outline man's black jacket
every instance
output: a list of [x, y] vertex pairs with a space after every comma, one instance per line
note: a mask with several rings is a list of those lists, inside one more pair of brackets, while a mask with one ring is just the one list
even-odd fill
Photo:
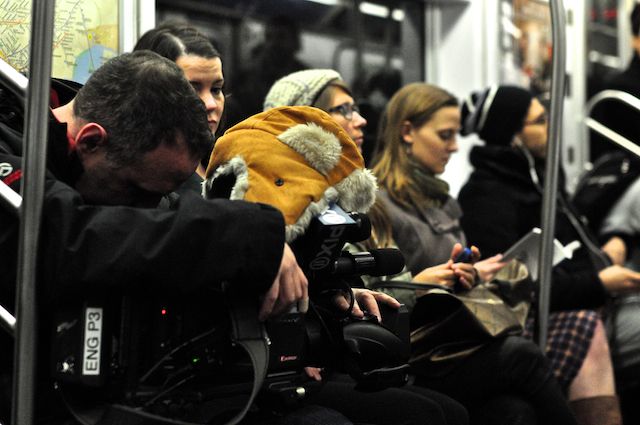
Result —
[[[225, 280], [242, 288], [242, 293], [255, 298], [270, 286], [277, 274], [284, 246], [284, 223], [282, 214], [268, 206], [238, 201], [204, 199], [188, 192], [166, 209], [145, 209], [121, 206], [88, 205], [74, 188], [75, 181], [83, 169], [74, 154], [69, 154], [66, 126], [51, 119], [50, 125], [47, 162], [48, 172], [45, 185], [38, 277], [39, 300], [41, 304], [55, 304], [60, 298], [93, 296], [128, 291], [147, 291], [183, 295]], [[18, 219], [0, 206], [0, 304], [13, 310], [16, 280]], [[21, 135], [0, 122], [0, 179], [18, 192], [22, 181], [20, 141]], [[5, 345], [0, 349], [2, 361], [11, 357], [11, 349]]]

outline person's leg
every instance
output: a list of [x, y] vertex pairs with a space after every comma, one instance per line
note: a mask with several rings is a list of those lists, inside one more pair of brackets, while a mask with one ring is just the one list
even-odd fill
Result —
[[568, 397], [570, 401], [584, 398], [600, 396], [611, 396], [615, 395], [615, 388], [613, 368], [608, 343], [602, 322], [598, 320], [589, 349], [581, 367], [577, 375], [569, 386]]
[[314, 405], [309, 405], [303, 407], [288, 414], [273, 424], [276, 425], [352, 425], [352, 422], [350, 421], [340, 413], [328, 408]]
[[473, 417], [478, 418], [477, 425], [495, 425], [499, 424], [520, 425], [538, 425], [538, 421], [535, 409], [531, 403], [518, 396], [510, 395], [503, 395], [494, 397], [482, 405], [477, 407], [477, 411], [473, 412]]
[[[340, 412], [350, 420], [357, 424], [388, 425], [409, 425], [464, 424], [468, 423], [464, 407], [444, 396], [438, 395], [442, 400], [446, 399], [446, 405], [442, 405], [429, 396], [429, 391], [413, 390], [404, 387], [398, 388], [390, 388], [378, 391], [364, 392], [355, 389], [355, 382], [343, 376], [336, 379], [326, 379], [319, 391], [311, 395], [307, 401], [311, 404], [323, 406]], [[454, 409], [457, 411], [444, 414], [444, 409]], [[448, 422], [447, 417], [455, 418], [456, 422]]]
[[427, 388], [414, 385], [407, 385], [401, 388], [419, 394], [436, 402], [441, 406], [446, 423], [452, 425], [469, 424], [469, 415], [467, 411], [460, 403], [449, 397], [441, 393]]
[[621, 408], [623, 415], [624, 423], [640, 423], [636, 418], [640, 418], [640, 403], [637, 402], [640, 389], [640, 294], [633, 294], [617, 297], [607, 311], [607, 320], [606, 325], [615, 373], [617, 388], [621, 398]]
[[433, 378], [421, 377], [415, 382], [451, 396], [466, 405], [472, 406], [488, 401], [493, 397], [506, 394], [516, 395], [531, 403], [535, 410], [539, 423], [549, 425], [567, 425], [576, 423], [561, 389], [552, 374], [547, 360], [535, 344], [520, 337], [505, 337], [507, 338], [493, 340], [489, 344], [463, 360], [449, 373], [443, 377]]
[[575, 414], [580, 424], [618, 425], [622, 423], [619, 405], [615, 390], [614, 375], [608, 343], [602, 322], [598, 320], [588, 352], [578, 373], [569, 386], [568, 397]]

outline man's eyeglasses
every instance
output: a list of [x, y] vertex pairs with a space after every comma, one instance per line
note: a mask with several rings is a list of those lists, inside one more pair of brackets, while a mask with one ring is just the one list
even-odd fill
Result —
[[355, 112], [360, 113], [360, 109], [356, 104], [348, 103], [344, 103], [328, 109], [327, 110], [328, 113], [338, 113], [350, 122], [353, 118], [353, 113]]
[[544, 125], [548, 123], [548, 117], [547, 113], [543, 113], [535, 119], [530, 121], [525, 121], [524, 124], [525, 126], [532, 125]]

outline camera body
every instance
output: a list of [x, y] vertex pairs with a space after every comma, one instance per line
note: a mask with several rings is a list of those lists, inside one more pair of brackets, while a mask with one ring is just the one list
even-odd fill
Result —
[[[231, 323], [227, 309], [235, 297], [248, 298], [221, 287], [218, 291], [209, 289], [202, 293], [177, 296], [138, 294], [89, 301], [58, 311], [54, 324], [52, 370], [57, 382], [85, 393], [92, 391], [109, 400], [136, 406], [151, 406], [170, 401], [215, 399], [251, 390], [253, 370], [249, 361], [231, 339]], [[312, 220], [307, 233], [291, 245], [309, 281], [310, 309], [305, 315], [293, 310], [264, 324], [269, 342], [269, 366], [263, 389], [265, 397], [278, 400], [286, 405], [301, 398], [300, 391], [307, 384], [302, 369], [306, 366], [329, 367], [349, 373], [363, 389], [374, 390], [382, 387], [403, 385], [408, 378], [409, 340], [409, 314], [404, 306], [397, 310], [381, 306], [383, 322], [370, 315], [358, 319], [335, 307], [335, 296], [344, 296], [353, 303], [352, 287], [362, 286], [360, 274], [395, 274], [404, 266], [403, 259], [385, 252], [347, 254], [343, 250], [345, 243], [361, 241], [370, 235], [370, 226], [366, 217], [346, 213], [335, 206]], [[257, 313], [255, 299], [249, 310]], [[254, 327], [261, 330], [256, 314]], [[390, 269], [385, 259], [393, 256]]]

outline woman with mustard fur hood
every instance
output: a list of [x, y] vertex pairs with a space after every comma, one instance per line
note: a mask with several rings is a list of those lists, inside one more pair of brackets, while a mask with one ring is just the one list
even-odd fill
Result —
[[[279, 209], [285, 217], [287, 243], [293, 243], [304, 235], [312, 218], [326, 210], [331, 204], [336, 204], [346, 211], [366, 212], [374, 202], [376, 187], [375, 178], [364, 166], [363, 160], [356, 145], [343, 129], [325, 112], [313, 107], [298, 106], [275, 108], [253, 116], [231, 128], [216, 143], [209, 164], [203, 189], [205, 197], [225, 197], [269, 204]], [[357, 392], [353, 390], [354, 382], [343, 375], [324, 376], [322, 389], [308, 398], [308, 402], [335, 409], [354, 421], [383, 425], [402, 423], [420, 425], [425, 424], [467, 424], [468, 420], [465, 409], [453, 400], [431, 391], [412, 387], [390, 388], [374, 392]], [[364, 303], [369, 311], [379, 317], [376, 301], [399, 307], [397, 301], [385, 294], [353, 288], [357, 302]], [[312, 368], [311, 376], [320, 381], [320, 371]], [[353, 309], [354, 315], [363, 315], [359, 309]], [[383, 407], [391, 403], [395, 409]]]

